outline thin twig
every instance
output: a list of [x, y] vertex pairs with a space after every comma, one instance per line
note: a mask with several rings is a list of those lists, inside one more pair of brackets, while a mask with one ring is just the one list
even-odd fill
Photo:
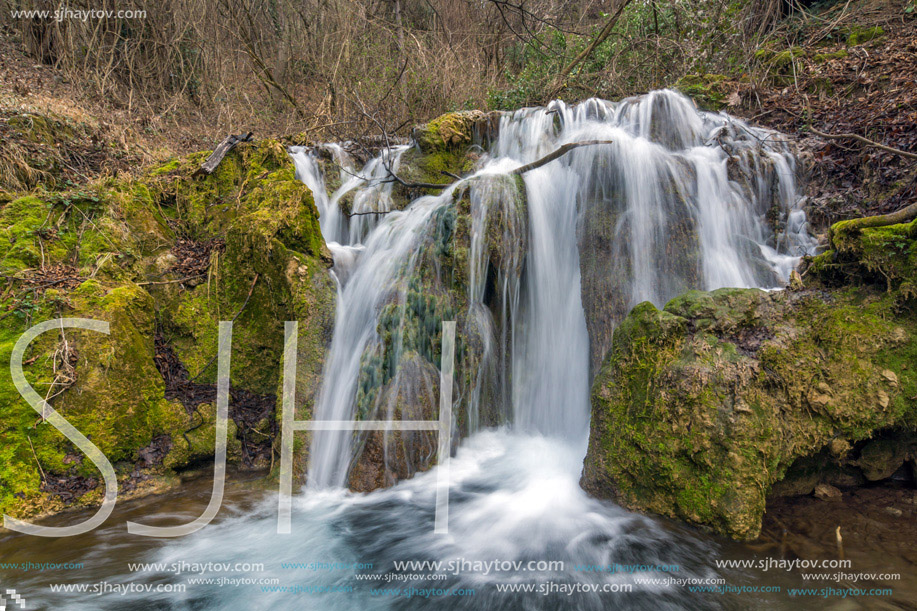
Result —
[[814, 134], [820, 137], [832, 140], [851, 139], [858, 141], [869, 146], [906, 157], [912, 159], [917, 159], [917, 154], [892, 147], [873, 141], [859, 135], [851, 133], [839, 134], [830, 134], [822, 132], [810, 126], [808, 129]]
[[29, 442], [30, 447], [39, 469], [41, 476], [42, 481], [46, 480], [46, 476], [41, 465], [36, 452], [30, 436], [27, 433], [27, 438]]
[[201, 274], [197, 275], [175, 280], [163, 281], [151, 281], [141, 282], [137, 283], [138, 286], [159, 285], [182, 283], [186, 282], [190, 280], [201, 278], [205, 276], [205, 274]]

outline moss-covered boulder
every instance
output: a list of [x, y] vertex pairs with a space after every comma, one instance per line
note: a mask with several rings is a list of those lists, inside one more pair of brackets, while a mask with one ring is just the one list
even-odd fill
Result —
[[[480, 157], [481, 149], [497, 136], [501, 114], [497, 112], [486, 113], [476, 110], [448, 113], [429, 122], [415, 127], [412, 131], [412, 146], [401, 155], [397, 169], [400, 179], [411, 184], [449, 184], [455, 181], [457, 176], [470, 175]], [[393, 189], [392, 196], [395, 207], [402, 209], [419, 196], [439, 193], [440, 189], [409, 186], [399, 183]]]
[[[295, 178], [293, 164], [279, 142], [267, 141], [237, 146], [211, 176], [194, 175], [207, 152], [175, 160], [130, 180], [103, 179], [68, 191], [30, 195], [3, 202], [0, 211], [0, 266], [6, 278], [0, 296], [0, 351], [7, 363], [15, 340], [34, 323], [57, 317], [80, 317], [109, 321], [110, 336], [84, 331], [43, 334], [34, 344], [24, 360], [27, 379], [69, 420], [103, 450], [116, 467], [123, 493], [154, 489], [177, 481], [173, 472], [213, 457], [217, 331], [220, 320], [234, 320], [228, 460], [240, 466], [269, 466], [277, 437], [276, 410], [280, 387], [285, 320], [300, 321], [297, 419], [309, 418], [333, 324], [335, 288], [329, 274], [330, 258], [319, 230], [317, 211], [310, 191]], [[7, 369], [0, 369], [0, 435], [4, 446], [0, 471], [0, 510], [20, 516], [52, 512], [67, 506], [92, 504], [101, 500], [100, 478], [92, 465], [18, 396]], [[300, 450], [297, 464], [306, 463]]]
[[719, 111], [726, 107], [726, 99], [730, 92], [727, 76], [715, 74], [694, 74], [684, 76], [675, 84], [674, 88], [694, 100], [701, 109], [712, 111]]
[[[796, 492], [810, 492], [819, 481], [832, 481], [831, 469], [857, 469], [847, 481], [885, 477], [895, 470], [908, 452], [906, 439], [917, 426], [917, 369], [917, 319], [899, 309], [896, 296], [866, 288], [850, 288], [840, 291], [767, 292], [743, 289], [724, 289], [710, 293], [692, 291], [670, 302], [661, 312], [647, 302], [636, 307], [615, 331], [612, 346], [594, 383], [592, 394], [592, 427], [582, 484], [592, 494], [614, 498], [627, 507], [703, 525], [739, 539], [752, 539], [758, 535], [768, 493], [802, 460], [820, 455], [827, 456]], [[893, 450], [864, 443], [872, 439], [894, 439]]]
[[415, 127], [411, 135], [422, 153], [433, 154], [446, 150], [464, 149], [476, 142], [480, 144], [482, 139], [487, 137], [489, 130], [493, 129], [493, 122], [499, 118], [499, 113], [485, 113], [479, 110], [471, 110], [448, 113], [425, 124]]

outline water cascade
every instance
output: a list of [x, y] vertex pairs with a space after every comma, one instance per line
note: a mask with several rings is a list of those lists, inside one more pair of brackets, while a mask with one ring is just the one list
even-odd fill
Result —
[[[355, 192], [353, 210], [392, 210], [391, 171], [396, 172], [406, 146], [371, 160], [362, 171], [347, 169], [343, 153], [333, 148], [343, 184], [328, 196], [317, 156], [305, 150], [293, 151], [300, 177], [314, 190], [324, 217], [322, 228], [338, 259], [345, 251], [356, 260], [344, 265], [336, 325], [315, 417], [334, 420], [399, 417], [409, 395], [420, 418], [435, 418], [438, 327], [443, 319], [456, 318], [465, 350], [460, 359], [459, 426], [465, 436], [482, 425], [507, 424], [517, 431], [552, 436], [583, 447], [587, 436], [590, 351], [600, 358], [615, 322], [637, 303], [648, 300], [659, 306], [686, 290], [726, 287], [780, 287], [799, 257], [812, 247], [797, 200], [795, 162], [788, 145], [773, 134], [721, 114], [698, 112], [689, 100], [671, 91], [661, 91], [617, 104], [595, 99], [571, 107], [557, 101], [547, 108], [525, 109], [501, 117], [498, 136], [471, 176], [391, 214], [346, 217], [339, 208], [342, 193]], [[367, 441], [346, 433], [318, 433], [313, 444], [310, 486], [342, 486]], [[386, 458], [420, 465], [399, 465], [367, 488], [389, 485], [429, 463], [428, 441], [399, 433], [382, 443]], [[526, 173], [520, 185], [505, 173], [537, 159], [565, 143], [589, 140], [611, 143], [577, 148], [554, 162]], [[424, 378], [426, 389], [405, 389]]]
[[[275, 493], [189, 537], [152, 543], [143, 561], [169, 563], [197, 557], [224, 562], [272, 562], [257, 578], [277, 577], [280, 584], [320, 588], [321, 596], [263, 593], [258, 587], [200, 586], [167, 600], [194, 609], [309, 608], [339, 609], [558, 609], [701, 609], [701, 600], [684, 587], [636, 584], [635, 577], [661, 577], [651, 572], [622, 573], [578, 570], [576, 565], [678, 565], [678, 578], [709, 578], [721, 543], [590, 498], [578, 487], [588, 430], [590, 374], [608, 347], [613, 327], [632, 306], [647, 299], [660, 306], [685, 290], [728, 286], [774, 288], [784, 285], [798, 257], [812, 247], [798, 203], [794, 156], [779, 135], [751, 127], [725, 115], [699, 112], [688, 99], [664, 90], [618, 103], [593, 99], [571, 107], [561, 103], [502, 115], [497, 136], [479, 152], [475, 170], [439, 192], [406, 201], [387, 178], [417, 152], [404, 146], [369, 161], [362, 169], [338, 146], [293, 150], [299, 177], [314, 191], [338, 286], [337, 318], [313, 415], [314, 419], [437, 419], [441, 322], [457, 320], [454, 456], [451, 460], [449, 535], [433, 535], [436, 439], [426, 432], [318, 433], [311, 442], [307, 489], [294, 499], [292, 535], [277, 535]], [[623, 593], [581, 592], [575, 596], [504, 593], [498, 587], [552, 582], [610, 588], [631, 583], [633, 591]], [[370, 588], [474, 588], [474, 597], [388, 598], [370, 595]], [[443, 578], [391, 582], [394, 561], [444, 562]], [[589, 140], [612, 142], [577, 149], [518, 178], [507, 173], [568, 143]], [[461, 562], [561, 562], [538, 572], [463, 569]], [[370, 569], [293, 572], [279, 568], [283, 562], [360, 563]], [[75, 559], [91, 566], [110, 550], [101, 544]], [[109, 608], [151, 603], [130, 593]], [[51, 592], [43, 602], [54, 609], [64, 600]], [[92, 598], [69, 608], [99, 609]], [[356, 211], [390, 211], [385, 214], [349, 216]], [[707, 596], [702, 607], [712, 608], [720, 598]], [[171, 575], [152, 572], [145, 578], [167, 580]], [[134, 573], [105, 579], [132, 582]]]

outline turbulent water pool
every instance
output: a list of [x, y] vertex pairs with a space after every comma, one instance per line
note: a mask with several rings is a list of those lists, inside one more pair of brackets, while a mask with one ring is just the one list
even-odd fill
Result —
[[[436, 388], [407, 389], [415, 380], [395, 376], [385, 394], [372, 390], [373, 361], [403, 363], [412, 353], [405, 332], [379, 333], [383, 327], [404, 330], [414, 323], [404, 311], [419, 290], [446, 291], [428, 279], [423, 244], [435, 243], [457, 198], [466, 197], [471, 221], [462, 307], [450, 312], [482, 347], [459, 388], [456, 410], [464, 416], [449, 468], [449, 533], [434, 534], [438, 467], [408, 466], [415, 476], [366, 495], [347, 492], [348, 477], [363, 446], [349, 431], [317, 431], [311, 445], [308, 487], [293, 500], [291, 534], [277, 535], [277, 491], [258, 478], [233, 477], [219, 518], [200, 532], [171, 540], [128, 535], [125, 520], [161, 525], [186, 522], [200, 514], [210, 495], [208, 478], [189, 482], [173, 493], [122, 504], [102, 528], [74, 538], [51, 540], [5, 535], [0, 540], [4, 563], [79, 563], [79, 568], [0, 570], [27, 597], [30, 609], [666, 609], [825, 608], [825, 602], [786, 595], [789, 588], [814, 587], [797, 570], [721, 567], [723, 561], [795, 558], [780, 537], [744, 546], [674, 524], [634, 514], [586, 495], [579, 486], [588, 435], [591, 338], [597, 306], [588, 289], [595, 280], [587, 270], [615, 268], [614, 292], [606, 297], [623, 311], [646, 299], [660, 305], [685, 290], [737, 287], [779, 288], [812, 243], [799, 202], [792, 150], [775, 135], [721, 115], [698, 112], [688, 100], [670, 91], [616, 104], [594, 99], [571, 108], [559, 103], [502, 116], [497, 134], [469, 177], [388, 214], [347, 216], [340, 205], [346, 199], [351, 213], [397, 209], [388, 173], [397, 170], [409, 147], [393, 148], [359, 168], [340, 146], [326, 146], [340, 170], [339, 187], [330, 191], [313, 150], [292, 150], [299, 176], [314, 191], [338, 286], [337, 316], [314, 418], [346, 422], [358, 416], [393, 420], [392, 397], [438, 395]], [[563, 159], [523, 174], [524, 215], [506, 173], [565, 144], [586, 140], [608, 142], [571, 151]], [[590, 246], [598, 242], [606, 262], [597, 266]], [[602, 313], [612, 323], [618, 309]], [[50, 523], [77, 519], [61, 515]]]
[[[121, 504], [105, 526], [87, 534], [58, 541], [7, 535], [0, 537], [4, 563], [80, 563], [83, 568], [21, 571], [0, 570], [0, 575], [28, 597], [28, 609], [624, 609], [852, 609], [877, 607], [860, 602], [787, 597], [789, 588], [838, 587], [834, 584], [802, 580], [800, 570], [717, 569], [716, 561], [795, 558], [779, 545], [739, 544], [670, 523], [627, 513], [611, 503], [589, 499], [578, 487], [578, 453], [544, 438], [490, 430], [464, 442], [453, 463], [452, 508], [454, 515], [448, 536], [433, 535], [435, 473], [426, 473], [385, 491], [360, 496], [338, 490], [306, 493], [295, 501], [291, 535], [276, 535], [276, 496], [254, 474], [233, 476], [218, 520], [200, 532], [178, 540], [159, 540], [128, 535], [124, 523], [129, 520], [160, 525], [188, 521], [204, 511], [212, 485], [207, 475], [187, 482], [180, 491]], [[862, 543], [847, 550], [860, 566], [912, 567], [906, 552], [865, 544], [882, 518], [845, 505], [837, 505], [846, 533], [850, 521], [861, 520]], [[500, 593], [499, 587], [534, 585], [548, 591], [552, 584], [588, 588], [633, 585], [629, 593]], [[811, 532], [797, 536], [794, 546], [807, 546], [810, 558], [833, 558], [832, 539]], [[551, 569], [522, 571], [470, 565], [493, 562], [555, 562]], [[712, 587], [746, 588], [747, 592], [693, 593], [681, 585], [663, 583], [667, 580], [694, 580]], [[394, 561], [443, 562], [443, 570], [412, 567], [395, 570]], [[88, 593], [52, 592], [50, 586], [60, 584], [87, 586]], [[466, 596], [424, 596], [430, 589], [466, 591]], [[173, 591], [123, 592], [119, 588], [160, 587]], [[77, 514], [52, 519], [48, 524], [64, 524], [84, 517]], [[907, 601], [907, 584], [895, 583], [899, 602]], [[885, 528], [892, 539], [897, 528], [886, 513]], [[595, 569], [620, 564], [618, 574]], [[781, 588], [775, 593], [752, 592], [757, 588]], [[638, 579], [658, 579], [658, 584], [636, 584]], [[420, 593], [391, 595], [412, 588]], [[777, 515], [787, 521], [789, 511]]]

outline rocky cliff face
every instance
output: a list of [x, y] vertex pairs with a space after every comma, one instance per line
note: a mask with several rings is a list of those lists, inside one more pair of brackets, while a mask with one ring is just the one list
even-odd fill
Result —
[[884, 479], [915, 458], [917, 419], [917, 372], [917, 323], [911, 286], [914, 281], [915, 223], [847, 231], [842, 223], [833, 227], [835, 249], [812, 260], [805, 276], [808, 286], [777, 292], [725, 289], [710, 293], [690, 292], [671, 301], [660, 311], [647, 302], [636, 307], [620, 325], [592, 389], [592, 428], [582, 485], [597, 496], [612, 497], [628, 507], [700, 524], [742, 540], [757, 537], [768, 495], [807, 494], [820, 482], [844, 487]]
[[[34, 323], [58, 317], [83, 317], [110, 322], [110, 336], [84, 331], [49, 332], [39, 337], [25, 356], [25, 377], [59, 412], [97, 445], [117, 467], [122, 494], [160, 488], [174, 480], [174, 472], [213, 456], [217, 321], [235, 319], [232, 355], [229, 460], [244, 467], [270, 466], [276, 426], [275, 411], [279, 394], [284, 320], [300, 320], [299, 418], [308, 417], [333, 323], [335, 290], [328, 272], [330, 258], [321, 236], [311, 192], [297, 181], [286, 150], [276, 141], [242, 145], [226, 157], [212, 177], [191, 177], [207, 153], [193, 155], [150, 170], [135, 179], [101, 180], [79, 188], [10, 199], [0, 210], [0, 264], [5, 278], [0, 319], [0, 354], [6, 363], [17, 338]], [[7, 368], [0, 371], [0, 511], [20, 517], [98, 502], [102, 494], [96, 469], [18, 396]]]

